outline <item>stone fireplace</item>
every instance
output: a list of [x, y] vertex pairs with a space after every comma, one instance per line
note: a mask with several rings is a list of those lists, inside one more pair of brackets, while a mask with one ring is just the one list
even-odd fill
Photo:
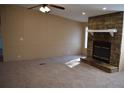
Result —
[[[91, 58], [96, 60], [95, 61], [99, 62], [103, 62], [107, 64], [111, 67], [111, 65], [113, 69], [115, 67], [119, 68], [119, 65], [121, 53], [122, 34], [123, 30], [123, 12], [115, 12], [117, 13], [113, 13], [102, 15], [91, 17], [88, 19], [88, 29], [95, 30], [99, 30], [114, 29], [112, 28], [117, 29], [117, 33], [114, 33], [114, 37], [113, 37], [108, 33], [103, 32], [97, 33], [97, 32], [93, 35], [90, 33], [88, 33], [88, 43], [87, 54], [87, 58]], [[88, 64], [96, 64], [92, 62], [91, 62]], [[86, 59], [87, 62], [90, 59]], [[102, 66], [98, 66], [99, 68], [101, 67], [102, 69]]]
[[109, 33], [95, 33], [93, 37], [89, 32], [88, 37], [88, 45], [87, 54], [90, 58], [92, 56], [93, 46], [93, 41], [96, 40], [94, 41], [99, 41], [110, 42], [111, 44], [110, 63], [111, 65], [116, 66], [118, 67], [119, 65], [120, 56], [121, 42], [122, 36], [123, 20], [123, 12], [119, 12], [115, 13], [107, 14], [104, 15], [92, 17], [89, 18], [88, 23], [88, 28], [91, 29], [99, 30], [100, 29], [111, 29], [115, 28], [117, 29], [117, 33], [114, 33], [114, 37], [111, 37]]

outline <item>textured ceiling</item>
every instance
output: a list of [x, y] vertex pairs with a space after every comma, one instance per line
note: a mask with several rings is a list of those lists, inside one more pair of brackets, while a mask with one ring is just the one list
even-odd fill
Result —
[[[62, 10], [50, 7], [51, 9], [50, 15], [51, 14], [57, 15], [59, 16], [73, 20], [79, 21], [80, 22], [84, 22], [88, 21], [88, 17], [99, 15], [110, 13], [120, 11], [124, 11], [124, 4], [57, 4], [66, 8], [64, 9], [66, 10]], [[29, 5], [25, 4], [21, 4], [23, 5], [18, 5], [20, 6], [28, 8], [34, 6], [34, 4], [27, 4]], [[103, 6], [104, 7], [108, 8], [106, 10], [102, 10]], [[86, 15], [82, 15], [82, 12], [86, 12]], [[40, 9], [38, 8], [34, 9], [36, 10]]]

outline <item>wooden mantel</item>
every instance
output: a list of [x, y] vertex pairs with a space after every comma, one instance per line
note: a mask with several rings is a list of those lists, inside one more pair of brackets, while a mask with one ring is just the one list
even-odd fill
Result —
[[95, 35], [92, 33], [96, 32], [100, 32], [98, 33], [103, 32], [105, 32], [108, 33], [106, 32], [110, 33], [111, 36], [114, 37], [114, 33], [117, 32], [117, 29], [112, 29], [100, 30], [89, 30], [89, 29], [86, 31], [91, 33], [91, 35]]

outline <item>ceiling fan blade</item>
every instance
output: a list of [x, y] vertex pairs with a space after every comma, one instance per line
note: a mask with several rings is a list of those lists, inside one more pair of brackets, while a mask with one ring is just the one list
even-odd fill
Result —
[[49, 6], [60, 9], [64, 10], [65, 8], [61, 6], [50, 4], [49, 5]]
[[36, 5], [28, 8], [29, 9], [31, 9], [42, 6], [44, 4], [38, 4], [40, 5]]

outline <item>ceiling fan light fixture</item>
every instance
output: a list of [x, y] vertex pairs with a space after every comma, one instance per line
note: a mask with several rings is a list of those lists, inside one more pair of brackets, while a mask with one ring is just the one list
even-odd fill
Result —
[[46, 6], [45, 5], [45, 9], [48, 13], [50, 10], [50, 8]]
[[46, 13], [50, 12], [50, 8], [46, 6], [43, 7], [43, 5], [39, 10], [44, 13]]
[[39, 10], [44, 13], [45, 13], [45, 11], [44, 7], [41, 7]]

